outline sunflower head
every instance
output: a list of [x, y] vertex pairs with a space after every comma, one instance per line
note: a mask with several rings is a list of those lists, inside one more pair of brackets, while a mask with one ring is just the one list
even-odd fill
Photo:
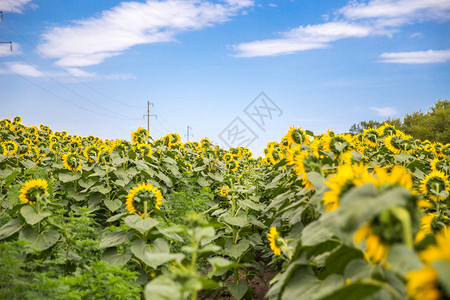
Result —
[[220, 190], [220, 194], [221, 196], [225, 196], [228, 195], [229, 186], [228, 185], [224, 185]]
[[100, 150], [94, 145], [90, 145], [86, 147], [85, 146], [83, 153], [84, 156], [87, 161], [92, 162], [97, 162], [98, 156]]
[[13, 124], [16, 125], [20, 124], [22, 122], [22, 118], [19, 116], [17, 116], [13, 118]]
[[48, 184], [46, 180], [44, 179], [32, 179], [34, 180], [29, 180], [25, 182], [20, 191], [19, 199], [24, 203], [28, 203], [33, 204], [40, 199], [41, 195], [48, 194]]
[[390, 125], [386, 123], [383, 124], [383, 125], [378, 128], [378, 134], [381, 136], [385, 136], [396, 135], [397, 133], [397, 131], [394, 126]]
[[444, 191], [448, 193], [450, 190], [450, 183], [447, 176], [443, 172], [439, 171], [433, 171], [429, 174], [423, 179], [419, 188], [421, 192], [429, 197], [430, 199], [443, 201], [446, 199], [440, 193]]
[[227, 163], [231, 162], [234, 158], [234, 156], [229, 152], [228, 152], [223, 156], [223, 160]]
[[296, 129], [295, 125], [292, 125], [289, 130], [287, 134], [287, 140], [288, 140], [290, 144], [298, 144], [296, 145], [308, 144], [309, 142], [309, 137], [304, 130], [301, 129], [301, 127], [297, 128]]
[[280, 246], [281, 248], [280, 239], [281, 237], [277, 231], [276, 227], [274, 226], [273, 225], [270, 229], [269, 233], [267, 233], [267, 236], [270, 243], [270, 247], [276, 256], [280, 256], [281, 255], [281, 251]]
[[144, 218], [148, 217], [153, 209], [154, 208], [159, 210], [162, 203], [162, 195], [159, 189], [151, 184], [143, 182], [142, 184], [138, 184], [138, 186], [132, 188], [126, 197], [126, 207], [129, 212], [133, 213], [137, 213]]
[[81, 159], [76, 153], [70, 152], [68, 152], [62, 156], [62, 159], [64, 167], [68, 170], [73, 171], [75, 172], [80, 170], [81, 168]]
[[228, 171], [233, 172], [237, 171], [237, 170], [239, 166], [239, 164], [237, 160], [234, 160], [230, 161], [230, 162], [226, 164], [227, 168]]
[[6, 147], [6, 155], [13, 155], [17, 154], [18, 148], [17, 142], [10, 140], [3, 142], [4, 147]]
[[137, 148], [141, 155], [143, 157], [148, 156], [146, 157], [151, 157], [153, 153], [153, 150], [150, 144], [139, 144], [138, 143]]
[[143, 127], [139, 127], [139, 128], [131, 133], [131, 141], [133, 144], [142, 143], [147, 140], [149, 136], [149, 132], [144, 128]]

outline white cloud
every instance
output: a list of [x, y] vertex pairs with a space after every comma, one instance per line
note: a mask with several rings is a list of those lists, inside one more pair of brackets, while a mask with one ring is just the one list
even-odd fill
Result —
[[22, 12], [24, 8], [28, 3], [32, 1], [33, 0], [0, 0], [0, 11], [7, 12], [18, 13], [22, 13]]
[[173, 41], [176, 34], [184, 31], [201, 29], [219, 23], [226, 22], [231, 16], [235, 15], [244, 8], [252, 6], [254, 1], [244, 0], [230, 0], [220, 3], [192, 0], [168, 0], [162, 1], [148, 0], [144, 3], [136, 2], [123, 2], [119, 5], [109, 10], [103, 11], [99, 17], [75, 21], [72, 25], [60, 27], [54, 27], [42, 35], [43, 42], [37, 48], [46, 55], [58, 59], [57, 64], [61, 66], [78, 67], [98, 64], [110, 57], [118, 55], [134, 45], [157, 43]]
[[450, 9], [450, 0], [372, 0], [367, 3], [354, 1], [349, 4], [338, 11], [338, 13], [343, 15], [347, 18], [352, 20], [363, 19], [369, 19], [378, 18], [392, 24], [398, 25], [416, 21], [439, 20], [449, 19], [450, 17], [448, 13]]
[[419, 32], [416, 32], [412, 34], [408, 37], [411, 38], [423, 38], [424, 36], [424, 34]]
[[130, 80], [137, 79], [137, 77], [131, 74], [110, 74], [112, 75], [107, 75], [105, 78], [109, 80]]
[[66, 68], [66, 71], [72, 75], [72, 76], [79, 77], [95, 77], [98, 76], [94, 73], [85, 71], [78, 68]]
[[381, 62], [388, 63], [414, 64], [442, 63], [444, 63], [450, 60], [450, 49], [445, 50], [430, 50], [426, 51], [404, 52], [400, 52], [384, 53], [379, 56], [382, 58]]
[[376, 35], [386, 35], [390, 36], [404, 25], [418, 22], [431, 21], [444, 22], [450, 20], [450, 0], [373, 0], [371, 1], [351, 1], [345, 6], [334, 13], [334, 20], [329, 22], [326, 18], [326, 23], [313, 25], [301, 26], [296, 29], [279, 34], [281, 38], [261, 40], [238, 44], [232, 47], [236, 52], [235, 56], [242, 57], [251, 57], [289, 54], [302, 51], [327, 47], [333, 41], [351, 37], [364, 37]]
[[247, 43], [243, 43], [233, 47], [239, 53], [235, 56], [245, 57], [267, 56], [293, 53], [299, 51], [314, 49], [326, 48], [330, 42], [345, 38], [355, 37], [360, 38], [373, 34], [372, 28], [364, 25], [352, 24], [344, 22], [331, 22], [317, 25], [301, 26], [290, 31], [282, 34], [282, 38], [257, 41]]
[[391, 107], [380, 107], [382, 108], [376, 107], [369, 107], [369, 109], [376, 112], [379, 116], [386, 117], [392, 116], [397, 114], [397, 112], [395, 108]]
[[4, 64], [9, 72], [17, 73], [17, 74], [25, 76], [34, 77], [40, 77], [44, 76], [44, 74], [38, 70], [35, 66], [23, 63], [15, 62], [9, 62], [11, 63], [6, 63]]

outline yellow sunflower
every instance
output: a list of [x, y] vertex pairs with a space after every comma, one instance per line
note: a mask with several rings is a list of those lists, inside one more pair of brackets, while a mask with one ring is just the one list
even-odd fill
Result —
[[18, 148], [18, 146], [16, 142], [11, 140], [7, 140], [9, 141], [5, 141], [3, 144], [6, 149], [6, 155], [13, 155], [17, 154]]
[[139, 144], [138, 143], [137, 148], [143, 157], [148, 156], [146, 157], [151, 157], [153, 153], [153, 150], [150, 144]]
[[419, 188], [423, 195], [427, 195], [431, 199], [437, 201], [439, 200], [444, 202], [445, 198], [441, 196], [437, 196], [436, 193], [444, 191], [450, 192], [450, 183], [447, 177], [444, 172], [438, 171], [432, 171], [430, 174], [426, 175], [424, 179], [420, 181], [421, 184]]
[[357, 164], [353, 165], [347, 164], [342, 165], [338, 166], [336, 174], [329, 176], [325, 183], [331, 190], [326, 192], [322, 200], [324, 205], [326, 206], [326, 211], [332, 211], [339, 208], [339, 200], [344, 193], [348, 191], [352, 187], [361, 185], [368, 182], [373, 182], [374, 180], [373, 176], [368, 172], [368, 167], [363, 164]]
[[98, 160], [99, 149], [94, 145], [90, 145], [86, 147], [85, 146], [83, 153], [84, 156], [88, 162], [97, 162]]
[[146, 128], [140, 127], [139, 128], [131, 133], [131, 140], [133, 144], [138, 144], [142, 143], [147, 140], [149, 136], [149, 133]]
[[367, 260], [374, 264], [378, 264], [386, 261], [389, 246], [383, 243], [379, 235], [375, 234], [371, 226], [368, 224], [359, 229], [354, 235], [354, 239], [356, 243], [361, 243], [364, 239], [366, 247], [364, 253]]
[[38, 198], [38, 196], [40, 196], [44, 194], [48, 194], [48, 184], [46, 180], [44, 179], [32, 179], [34, 180], [30, 180], [26, 181], [20, 190], [20, 193], [19, 198], [23, 203], [27, 203], [34, 204]]
[[425, 266], [423, 269], [417, 270], [409, 272], [406, 276], [407, 282], [406, 286], [408, 298], [414, 300], [437, 300], [441, 298], [440, 292], [437, 286], [438, 280], [437, 274], [435, 270], [430, 266]]
[[384, 141], [386, 148], [390, 149], [388, 150], [395, 154], [400, 154], [402, 151], [401, 145], [399, 143], [400, 137], [399, 137], [395, 135], [389, 135], [384, 138]]
[[429, 212], [422, 216], [420, 224], [420, 228], [416, 235], [415, 240], [418, 242], [422, 240], [427, 235], [432, 235], [438, 233], [446, 228], [450, 228], [450, 220], [447, 216], [443, 215], [438, 215], [437, 213], [433, 213]]
[[272, 251], [273, 251], [275, 255], [280, 256], [281, 254], [281, 250], [277, 242], [279, 235], [275, 226], [272, 226], [270, 229], [269, 233], [267, 233], [268, 239], [270, 243], [270, 247]]
[[131, 213], [137, 213], [143, 218], [148, 217], [153, 208], [153, 207], [159, 210], [162, 203], [162, 196], [161, 192], [158, 188], [153, 186], [152, 184], [143, 182], [142, 184], [138, 184], [138, 186], [132, 188], [126, 197], [126, 206], [127, 210]]
[[239, 164], [237, 160], [233, 160], [228, 163], [227, 164], [227, 170], [233, 172], [237, 171], [237, 170], [239, 166]]
[[68, 170], [73, 171], [79, 171], [81, 168], [81, 164], [79, 156], [76, 153], [68, 152], [62, 156], [62, 159], [64, 167]]
[[228, 195], [229, 186], [228, 185], [224, 185], [220, 190], [220, 195], [224, 196]]
[[378, 188], [385, 188], [396, 185], [400, 185], [409, 190], [411, 190], [413, 186], [412, 176], [407, 170], [404, 166], [396, 165], [391, 170], [390, 174], [388, 174], [387, 170], [383, 168], [375, 168], [375, 172], [377, 180], [373, 182]]
[[407, 294], [410, 299], [419, 300], [426, 299], [424, 300], [447, 299], [450, 294], [442, 295], [445, 291], [439, 281], [438, 275], [433, 267], [432, 263], [436, 261], [445, 261], [450, 262], [450, 229], [445, 228], [436, 235], [436, 245], [431, 245], [423, 251], [419, 253], [419, 256], [425, 265], [422, 269], [409, 272], [406, 276], [407, 282], [406, 286]]
[[287, 139], [290, 144], [298, 144], [296, 145], [308, 144], [309, 142], [309, 137], [306, 133], [306, 131], [302, 130], [301, 127], [297, 128], [296, 129], [295, 125], [292, 125], [289, 130], [286, 136]]

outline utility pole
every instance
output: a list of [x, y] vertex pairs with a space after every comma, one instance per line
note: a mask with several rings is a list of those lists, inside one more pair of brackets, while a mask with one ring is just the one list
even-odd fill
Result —
[[187, 142], [189, 142], [190, 135], [191, 136], [194, 137], [192, 136], [194, 135], [190, 134], [190, 130], [192, 130], [192, 127], [188, 126], [187, 127], [187, 134], [185, 135], [187, 138]]
[[3, 23], [3, 11], [0, 11], [1, 20]]
[[150, 117], [155, 117], [157, 120], [157, 115], [151, 114], [150, 113], [150, 104], [153, 108], [154, 107], [154, 103], [149, 103], [151, 102], [147, 101], [147, 114], [144, 115], [144, 117], [147, 116], [147, 129], [150, 134]]

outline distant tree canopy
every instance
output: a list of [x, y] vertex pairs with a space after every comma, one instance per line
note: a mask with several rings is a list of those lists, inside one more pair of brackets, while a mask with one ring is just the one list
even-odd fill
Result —
[[419, 111], [408, 114], [402, 120], [398, 118], [394, 119], [389, 118], [383, 122], [373, 121], [363, 121], [357, 124], [352, 125], [349, 131], [354, 134], [361, 133], [368, 128], [377, 128], [384, 123], [390, 124], [400, 129], [405, 133], [410, 135], [417, 139], [423, 140], [427, 140], [444, 143], [450, 143], [450, 100], [439, 100], [425, 113]]

